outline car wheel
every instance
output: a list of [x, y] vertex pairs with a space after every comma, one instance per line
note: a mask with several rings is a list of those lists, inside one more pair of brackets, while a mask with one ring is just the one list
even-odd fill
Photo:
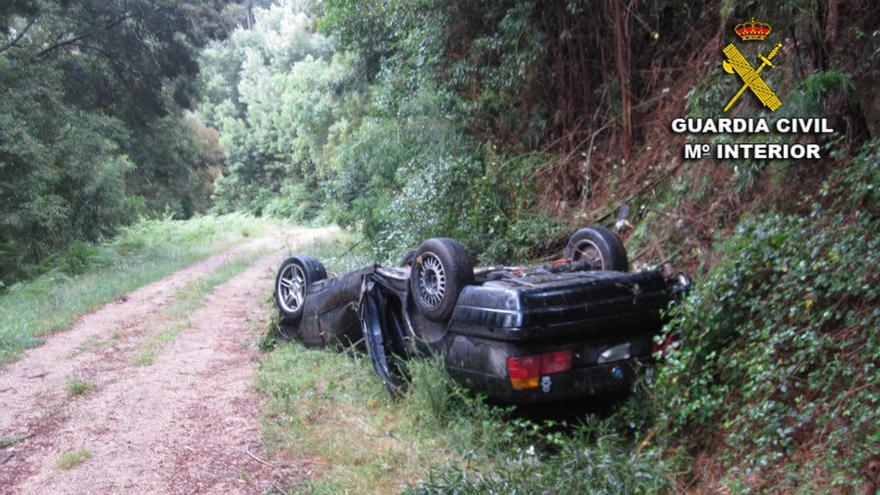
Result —
[[574, 261], [587, 261], [590, 267], [595, 270], [628, 271], [628, 260], [626, 251], [619, 237], [611, 231], [602, 227], [595, 226], [580, 229], [571, 236], [565, 250], [565, 257]]
[[432, 238], [423, 242], [416, 251], [410, 274], [410, 289], [414, 302], [421, 313], [429, 319], [435, 321], [446, 321], [451, 315], [461, 291], [465, 286], [473, 283], [474, 279], [472, 262], [464, 247], [454, 239], [444, 238]]
[[278, 271], [275, 282], [274, 298], [281, 315], [282, 322], [287, 323], [297, 322], [302, 316], [304, 304], [308, 288], [312, 283], [327, 278], [325, 267], [315, 258], [308, 256], [294, 256], [284, 261]]

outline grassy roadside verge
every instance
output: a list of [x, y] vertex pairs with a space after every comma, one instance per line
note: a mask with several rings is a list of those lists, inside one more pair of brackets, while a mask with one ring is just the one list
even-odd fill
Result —
[[425, 466], [453, 458], [453, 454], [442, 441], [420, 430], [407, 404], [392, 402], [364, 358], [351, 358], [345, 355], [306, 349], [297, 344], [280, 346], [264, 364], [259, 377], [259, 389], [271, 398], [266, 410], [264, 433], [269, 448], [294, 463], [309, 466], [314, 475], [285, 480], [293, 493], [393, 493], [421, 477]]
[[638, 442], [625, 433], [623, 413], [606, 418], [586, 417], [584, 423], [577, 426], [532, 422], [469, 396], [448, 378], [439, 360], [429, 360], [412, 363], [413, 381], [409, 394], [397, 401], [390, 398], [373, 372], [367, 358], [305, 348], [298, 344], [281, 344], [262, 365], [258, 389], [269, 398], [265, 411], [264, 436], [269, 449], [294, 464], [308, 466], [309, 473], [285, 480], [290, 493], [332, 494], [339, 493], [407, 493], [411, 494], [482, 493], [528, 494], [535, 493], [571, 493], [642, 494], [671, 492], [673, 485], [670, 465], [656, 449], [639, 449]]
[[78, 252], [67, 254], [63, 264], [65, 268], [50, 271], [33, 280], [13, 285], [0, 296], [0, 364], [12, 361], [25, 349], [41, 343], [40, 337], [68, 326], [78, 317], [126, 292], [156, 280], [194, 262], [269, 231], [273, 224], [269, 221], [238, 214], [215, 217], [205, 216], [184, 221], [168, 220], [145, 220], [127, 228], [107, 243], [97, 246], [81, 246]]
[[[446, 374], [439, 359], [410, 362], [412, 381], [409, 393], [399, 400], [391, 400], [365, 356], [307, 349], [296, 343], [280, 342], [262, 364], [257, 387], [267, 398], [263, 432], [269, 449], [296, 465], [308, 466], [307, 472], [286, 480], [290, 493], [599, 493], [620, 494], [664, 492], [672, 489], [671, 467], [651, 447], [639, 447], [639, 439], [632, 432], [639, 420], [637, 407], [625, 405], [609, 418], [585, 417], [583, 423], [576, 426], [547, 422], [535, 423], [513, 414], [511, 410], [490, 406], [458, 387]], [[357, 251], [355, 238], [345, 237], [334, 242], [314, 244], [307, 252], [322, 259], [329, 271], [345, 271], [368, 262], [364, 254]]]
[[[407, 405], [399, 401], [391, 401], [382, 384], [364, 356], [353, 356], [321, 350], [309, 350], [300, 345], [280, 341], [261, 366], [257, 388], [269, 398], [264, 411], [264, 437], [270, 450], [293, 463], [309, 466], [313, 474], [285, 480], [290, 493], [393, 493], [419, 478], [425, 466], [455, 458], [446, 445], [430, 434], [422, 434]], [[332, 241], [318, 242], [304, 251], [320, 258], [329, 271], [343, 272], [368, 263], [368, 255], [360, 250], [355, 236], [343, 233]]]

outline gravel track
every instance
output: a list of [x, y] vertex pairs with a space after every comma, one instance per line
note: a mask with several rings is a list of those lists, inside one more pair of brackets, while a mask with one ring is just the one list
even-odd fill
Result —
[[[259, 428], [260, 401], [253, 387], [259, 355], [255, 345], [258, 335], [264, 331], [268, 316], [266, 297], [271, 291], [275, 269], [287, 252], [313, 240], [333, 236], [334, 229], [302, 229], [283, 238], [261, 238], [206, 259], [138, 289], [80, 318], [71, 328], [49, 337], [45, 345], [27, 351], [19, 360], [0, 369], [0, 436], [22, 439], [0, 451], [0, 493], [89, 493], [267, 493], [283, 473], [264, 457]], [[139, 345], [171, 323], [171, 317], [162, 311], [173, 303], [175, 290], [215, 270], [244, 251], [271, 247], [271, 252], [205, 296], [205, 305], [189, 314], [187, 324], [177, 337], [166, 343], [154, 363], [141, 367], [133, 359]], [[55, 466], [61, 454], [84, 449], [92, 453], [91, 458], [66, 471]], [[72, 377], [85, 379], [95, 390], [79, 397], [69, 397], [65, 386]]]

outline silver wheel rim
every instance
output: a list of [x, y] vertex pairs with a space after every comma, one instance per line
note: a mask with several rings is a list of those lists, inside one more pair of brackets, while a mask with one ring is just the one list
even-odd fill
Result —
[[421, 262], [417, 274], [419, 283], [418, 285], [420, 298], [428, 305], [429, 309], [433, 309], [439, 306], [442, 302], [446, 294], [447, 284], [445, 269], [439, 258], [434, 253], [426, 253], [421, 256]]
[[601, 251], [593, 241], [584, 239], [578, 242], [575, 246], [572, 258], [575, 261], [586, 260], [591, 267], [598, 270], [604, 269], [605, 261]]
[[279, 303], [285, 311], [291, 313], [295, 312], [301, 308], [304, 300], [306, 285], [304, 273], [301, 267], [294, 263], [284, 267], [278, 281], [277, 293], [279, 294]]

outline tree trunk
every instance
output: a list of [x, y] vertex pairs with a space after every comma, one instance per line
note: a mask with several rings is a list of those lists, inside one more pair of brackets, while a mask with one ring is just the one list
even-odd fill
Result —
[[837, 27], [839, 15], [838, 8], [838, 4], [837, 0], [829, 0], [828, 3], [826, 28], [825, 33], [825, 42], [832, 45], [836, 40], [837, 36]]
[[630, 49], [625, 16], [621, 9], [620, 2], [623, 0], [610, 0], [614, 19], [615, 51], [615, 63], [618, 74], [621, 94], [621, 111], [622, 131], [620, 137], [620, 151], [624, 159], [628, 159], [629, 155], [632, 136], [631, 105], [629, 88], [630, 76], [629, 57]]

